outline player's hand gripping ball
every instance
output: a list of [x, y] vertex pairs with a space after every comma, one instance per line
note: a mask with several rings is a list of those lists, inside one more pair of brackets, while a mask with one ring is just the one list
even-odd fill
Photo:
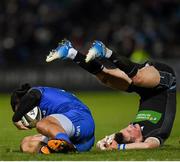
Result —
[[35, 107], [25, 115], [23, 116], [21, 120], [24, 126], [28, 128], [32, 128], [36, 127], [36, 123], [40, 120], [42, 119], [42, 114], [40, 108], [37, 106]]

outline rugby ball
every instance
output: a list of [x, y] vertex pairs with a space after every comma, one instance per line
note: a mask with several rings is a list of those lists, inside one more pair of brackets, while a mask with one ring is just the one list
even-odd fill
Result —
[[42, 119], [42, 114], [40, 108], [37, 106], [35, 107], [25, 115], [23, 116], [21, 120], [24, 126], [29, 127], [27, 128], [32, 128], [36, 127], [36, 123], [40, 120]]

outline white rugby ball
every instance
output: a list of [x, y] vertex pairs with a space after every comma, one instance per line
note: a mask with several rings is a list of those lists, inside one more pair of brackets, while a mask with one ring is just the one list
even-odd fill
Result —
[[29, 127], [27, 128], [32, 128], [36, 127], [36, 123], [40, 120], [42, 119], [42, 114], [40, 108], [37, 106], [35, 107], [25, 115], [23, 116], [21, 120], [24, 126]]

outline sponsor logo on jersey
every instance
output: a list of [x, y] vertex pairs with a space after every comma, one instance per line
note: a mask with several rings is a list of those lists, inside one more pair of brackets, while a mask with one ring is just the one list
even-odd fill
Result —
[[137, 114], [134, 122], [148, 121], [154, 124], [157, 124], [160, 120], [162, 116], [162, 114], [158, 112], [149, 110], [142, 110], [144, 111], [139, 111], [138, 114]]

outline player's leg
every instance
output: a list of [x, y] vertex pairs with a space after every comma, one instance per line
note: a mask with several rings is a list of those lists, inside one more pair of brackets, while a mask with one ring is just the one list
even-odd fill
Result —
[[104, 66], [95, 60], [93, 60], [88, 63], [85, 62], [85, 58], [87, 57], [78, 51], [73, 47], [71, 42], [67, 40], [63, 40], [56, 49], [52, 50], [48, 56], [47, 55], [46, 61], [49, 62], [50, 62], [56, 59], [70, 59], [74, 61], [77, 64], [87, 71], [93, 74], [96, 74], [102, 71], [103, 67]]
[[70, 41], [66, 40], [65, 40], [54, 50], [52, 50], [46, 60], [48, 62], [50, 62], [56, 59], [70, 59], [72, 60], [81, 67], [87, 71], [94, 75], [104, 84], [109, 87], [116, 89], [122, 90], [126, 90], [128, 87], [131, 81], [130, 82], [130, 78], [126, 77], [123, 72], [118, 69], [108, 69], [104, 68], [104, 66], [96, 60], [95, 59], [88, 62], [89, 63], [85, 62], [85, 59], [87, 57], [75, 49], [72, 45]]
[[[105, 57], [112, 61], [117, 67], [118, 68], [123, 71], [130, 76], [130, 77], [135, 75], [137, 72], [139, 65], [130, 61], [130, 60], [125, 57], [119, 55], [107, 48], [103, 43], [99, 41], [95, 41], [92, 46], [88, 54], [86, 58], [86, 56], [82, 54], [73, 47], [71, 42], [67, 40], [63, 40], [56, 49], [52, 50], [45, 60], [48, 62], [50, 62], [56, 59], [70, 59], [89, 72], [93, 74], [97, 74], [97, 73], [102, 71], [103, 67], [100, 63], [93, 59], [96, 57]], [[91, 59], [87, 59], [90, 57], [91, 57]]]
[[176, 80], [175, 74], [172, 68], [165, 64], [157, 62], [150, 62], [146, 64], [146, 66], [138, 70], [138, 73], [132, 79], [134, 85], [139, 87], [154, 88], [170, 88], [171, 86]]
[[152, 66], [153, 66], [158, 70], [160, 77], [160, 81], [159, 86], [166, 88], [170, 88], [173, 84], [175, 87], [176, 83], [176, 78], [175, 73], [173, 69], [173, 68], [166, 64], [158, 62], [151, 62]]
[[[88, 62], [89, 63], [85, 62], [85, 59], [87, 57], [72, 47], [72, 45], [70, 41], [67, 40], [62, 43], [54, 50], [47, 56], [47, 60], [45, 61], [49, 62], [54, 60], [58, 58], [63, 59], [70, 59], [72, 60], [81, 67], [87, 71], [94, 75], [105, 85], [114, 89], [125, 90], [127, 89], [131, 81], [132, 80], [119, 69], [118, 68], [114, 69], [108, 69], [106, 68], [100, 63], [96, 60], [95, 59]], [[58, 56], [58, 57], [55, 56], [59, 55]]]
[[160, 80], [160, 74], [157, 68], [147, 62], [143, 64], [138, 64], [131, 61], [127, 58], [116, 53], [107, 48], [103, 43], [99, 41], [95, 41], [90, 49], [88, 55], [87, 53], [86, 61], [88, 61], [96, 57], [105, 58], [106, 58], [114, 64], [116, 65], [116, 67], [123, 71], [132, 79], [133, 85], [135, 85], [141, 87], [151, 88], [155, 87], [159, 84]]
[[20, 148], [22, 152], [27, 153], [36, 153], [40, 152], [41, 147], [47, 142], [46, 137], [40, 134], [37, 135], [24, 137], [22, 141], [21, 140]]
[[92, 147], [94, 145], [94, 141], [95, 125], [94, 120], [90, 112], [81, 111], [77, 110], [74, 110], [64, 113], [72, 122], [74, 126], [75, 130], [74, 134], [71, 138], [73, 142], [74, 141], [76, 149], [78, 152], [82, 152], [89, 151]]
[[95, 137], [93, 136], [88, 140], [85, 141], [87, 142], [84, 142], [76, 144], [76, 149], [80, 152], [84, 152], [90, 150], [93, 145], [94, 145]]
[[70, 140], [71, 135], [72, 136], [74, 129], [74, 127], [69, 119], [63, 115], [59, 114], [53, 114], [49, 116], [48, 116], [37, 123], [36, 128], [38, 132], [52, 139], [50, 140], [49, 140], [47, 144], [49, 149], [57, 152], [66, 152], [71, 151], [75, 148]]
[[86, 62], [90, 62], [88, 61], [92, 60], [97, 57], [102, 58], [106, 58], [114, 64], [116, 65], [116, 67], [123, 71], [130, 77], [131, 77], [135, 76], [138, 70], [141, 66], [140, 64], [135, 63], [131, 61], [127, 58], [118, 54], [115, 52], [114, 52], [108, 48], [100, 41], [94, 41], [94, 42], [91, 48], [90, 48], [88, 53], [86, 57]]

